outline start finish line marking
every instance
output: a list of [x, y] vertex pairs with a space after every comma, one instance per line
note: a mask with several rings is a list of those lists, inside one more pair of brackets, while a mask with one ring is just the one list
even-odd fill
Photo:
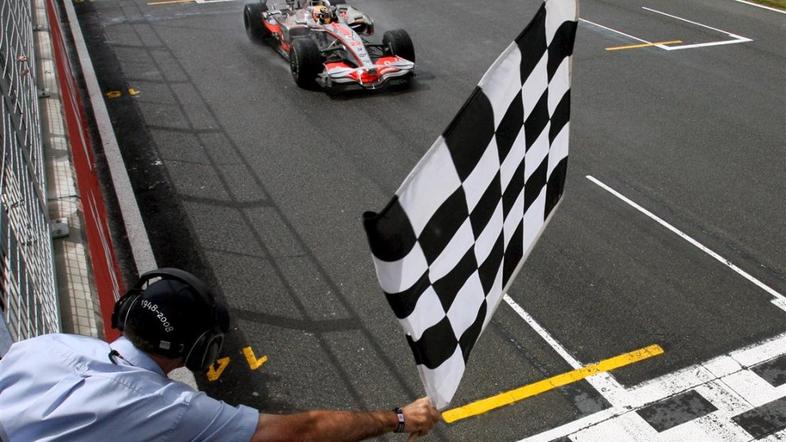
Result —
[[527, 385], [511, 390], [452, 409], [442, 412], [443, 419], [448, 423], [453, 423], [459, 420], [485, 413], [494, 409], [499, 408], [584, 379], [591, 376], [606, 372], [654, 357], [663, 354], [664, 350], [658, 345], [653, 345], [617, 356], [558, 375]]

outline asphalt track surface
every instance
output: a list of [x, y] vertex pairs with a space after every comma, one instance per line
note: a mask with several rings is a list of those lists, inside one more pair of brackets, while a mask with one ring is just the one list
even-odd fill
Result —
[[[405, 338], [378, 287], [361, 223], [362, 211], [381, 209], [427, 148], [445, 128], [489, 65], [527, 23], [541, 2], [526, 0], [428, 2], [350, 0], [376, 20], [378, 39], [386, 29], [406, 28], [416, 44], [418, 74], [410, 88], [335, 97], [295, 87], [286, 62], [269, 47], [249, 42], [242, 28], [242, 2], [149, 4], [141, 0], [95, 0], [75, 4], [103, 90], [120, 92], [107, 102], [159, 265], [184, 266], [217, 285], [233, 312], [233, 331], [223, 353], [232, 360], [216, 382], [199, 376], [200, 388], [230, 403], [243, 403], [272, 413], [315, 408], [393, 408], [423, 394]], [[784, 15], [729, 0], [671, 1], [582, 0], [575, 53], [569, 169], [566, 198], [508, 294], [579, 361], [587, 364], [657, 343], [666, 354], [614, 371], [614, 377], [627, 387], [785, 332], [786, 312], [771, 303], [771, 295], [586, 178], [592, 176], [696, 240], [781, 295], [786, 293], [786, 119]], [[453, 404], [458, 405], [568, 371], [572, 368], [507, 305], [503, 304], [479, 341]], [[518, 440], [608, 407], [601, 394], [584, 381], [452, 425], [441, 424], [431, 440]], [[684, 46], [732, 39], [724, 31], [753, 41], [669, 51], [654, 46], [607, 51], [622, 45], [680, 40]], [[246, 346], [268, 362], [251, 371], [242, 351]]]

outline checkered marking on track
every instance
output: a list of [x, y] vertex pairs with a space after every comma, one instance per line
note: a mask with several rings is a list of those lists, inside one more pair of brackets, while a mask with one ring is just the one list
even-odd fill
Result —
[[530, 442], [589, 442], [615, 440], [741, 442], [786, 440], [786, 333], [773, 338], [677, 371], [632, 387], [625, 388], [623, 394], [611, 397], [612, 407], [584, 417], [564, 425], [524, 439]]

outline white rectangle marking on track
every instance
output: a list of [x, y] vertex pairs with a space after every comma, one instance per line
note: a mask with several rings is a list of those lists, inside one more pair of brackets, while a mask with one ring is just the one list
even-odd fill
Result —
[[724, 30], [716, 28], [700, 23], [680, 17], [660, 11], [647, 7], [642, 7], [644, 10], [662, 15], [694, 25], [708, 29], [727, 35], [732, 40], [727, 40], [716, 42], [712, 42], [686, 45], [664, 46], [663, 49], [671, 51], [672, 50], [690, 49], [704, 47], [743, 43], [754, 41], [752, 39], [734, 34]]
[[716, 28], [670, 14], [646, 7], [642, 7], [642, 9], [692, 24], [696, 26], [703, 27], [723, 34], [731, 38], [730, 40], [692, 44], [674, 45], [666, 45], [652, 42], [600, 24], [594, 22], [580, 17], [579, 21], [584, 22], [589, 24], [639, 42], [651, 45], [667, 51], [690, 49], [715, 46], [744, 43], [753, 41], [752, 39], [735, 34]]
[[735, 265], [732, 262], [706, 247], [691, 237], [626, 197], [592, 176], [586, 176], [586, 178], [632, 207], [682, 238], [697, 248], [718, 261], [763, 290], [775, 298], [773, 304], [781, 308], [786, 304], [786, 297]]

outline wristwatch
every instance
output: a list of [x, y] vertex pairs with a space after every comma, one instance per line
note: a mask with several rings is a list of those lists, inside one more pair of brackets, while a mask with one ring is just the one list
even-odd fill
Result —
[[394, 431], [396, 433], [403, 433], [405, 428], [405, 421], [403, 412], [400, 407], [397, 407], [392, 410], [397, 414], [398, 423]]

